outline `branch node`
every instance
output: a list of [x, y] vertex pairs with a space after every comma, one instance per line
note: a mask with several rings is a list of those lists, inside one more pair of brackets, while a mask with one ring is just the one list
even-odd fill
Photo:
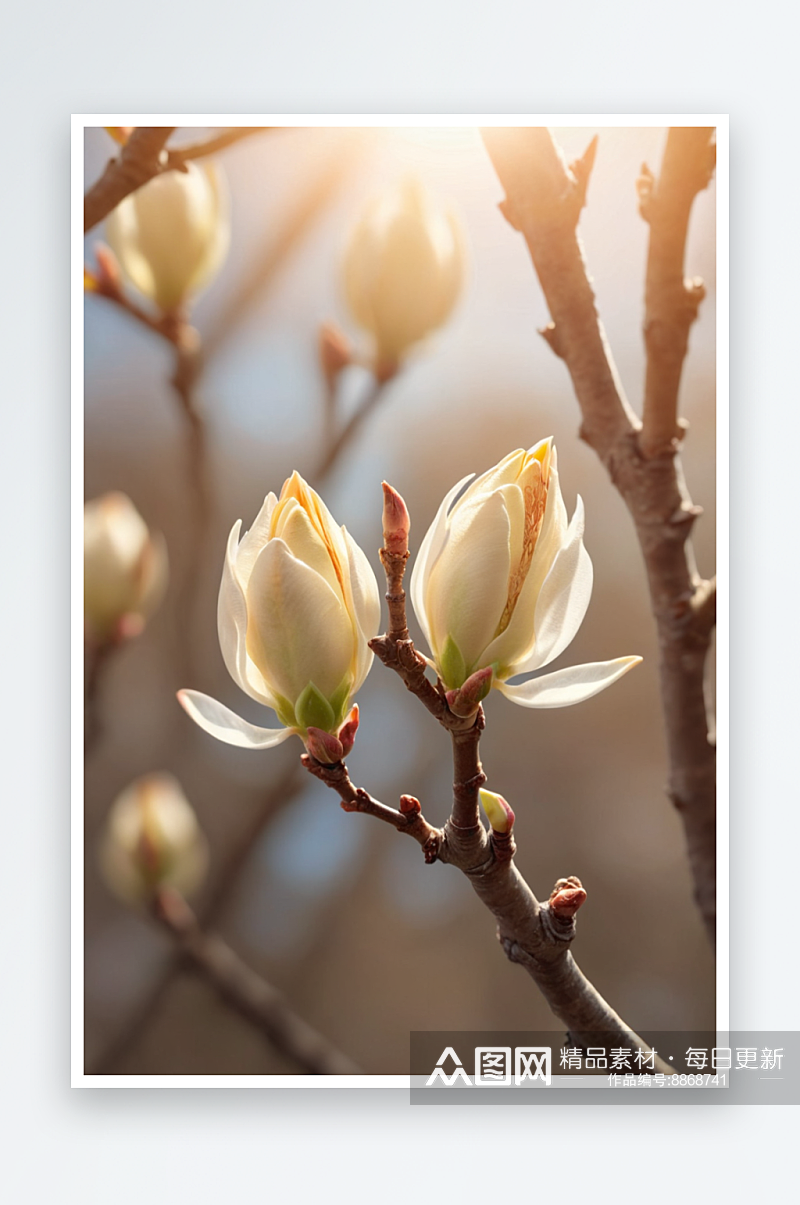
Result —
[[565, 359], [565, 352], [559, 331], [555, 323], [551, 322], [544, 327], [538, 329], [538, 333], [547, 343], [555, 355], [562, 359]]

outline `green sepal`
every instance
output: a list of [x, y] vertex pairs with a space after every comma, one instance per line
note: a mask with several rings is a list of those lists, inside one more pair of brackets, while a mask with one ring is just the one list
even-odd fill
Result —
[[298, 723], [294, 709], [289, 701], [281, 695], [274, 694], [275, 705], [274, 709], [280, 721], [285, 727], [290, 728], [297, 727]]
[[439, 658], [438, 668], [443, 681], [448, 689], [459, 689], [467, 678], [467, 671], [463, 655], [452, 637], [449, 633]]
[[336, 733], [344, 721], [350, 699], [352, 683], [352, 677], [348, 672], [332, 696], [328, 700], [334, 714], [334, 727], [329, 731]]
[[335, 732], [336, 718], [335, 713], [331, 704], [319, 690], [313, 682], [309, 682], [302, 692], [297, 701], [294, 709], [298, 726], [304, 731], [312, 726], [331, 733]]

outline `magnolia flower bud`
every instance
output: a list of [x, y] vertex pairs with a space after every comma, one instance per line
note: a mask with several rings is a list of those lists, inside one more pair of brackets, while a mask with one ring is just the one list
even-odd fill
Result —
[[87, 638], [100, 645], [138, 634], [163, 597], [167, 585], [168, 569], [166, 543], [160, 534], [152, 535], [130, 499], [122, 493], [110, 493], [84, 505], [84, 613]]
[[410, 348], [444, 323], [452, 311], [461, 288], [464, 269], [464, 253], [460, 229], [453, 215], [436, 212], [421, 185], [410, 179], [399, 192], [372, 204], [355, 228], [347, 250], [344, 265], [344, 282], [347, 302], [356, 321], [374, 337], [376, 348], [376, 367], [379, 375], [390, 376]]
[[100, 865], [103, 876], [111, 891], [128, 904], [145, 905], [160, 887], [169, 886], [186, 896], [197, 890], [204, 880], [208, 863], [208, 847], [193, 810], [177, 781], [169, 774], [154, 774], [135, 781], [116, 799], [110, 811], [100, 849]]
[[387, 483], [383, 481], [382, 486], [384, 499], [382, 521], [383, 540], [385, 549], [390, 552], [406, 554], [408, 547], [408, 538], [410, 531], [410, 516], [402, 496]]
[[474, 701], [485, 682], [477, 672], [492, 667], [492, 685], [516, 703], [530, 707], [558, 707], [580, 702], [607, 687], [642, 659], [631, 657], [567, 668], [518, 685], [509, 685], [507, 679], [545, 667], [569, 645], [584, 618], [592, 589], [592, 565], [583, 545], [584, 514], [580, 497], [569, 525], [560, 489], [553, 442], [548, 438], [526, 452], [515, 451], [470, 485], [460, 498], [453, 502], [470, 477], [464, 478], [448, 493], [422, 544], [412, 573], [410, 591], [414, 609], [432, 652], [436, 668], [447, 689], [451, 709]]
[[306, 742], [312, 756], [337, 760], [335, 747], [320, 743], [324, 733], [336, 737], [343, 752], [352, 745], [358, 718], [349, 712], [352, 698], [364, 681], [373, 659], [367, 642], [378, 633], [381, 601], [376, 580], [365, 555], [343, 527], [338, 527], [320, 498], [296, 472], [284, 485], [279, 499], [269, 494], [252, 528], [239, 543], [240, 520], [230, 533], [218, 604], [218, 628], [222, 654], [231, 676], [247, 694], [275, 711], [285, 728], [271, 731], [247, 723], [217, 701], [195, 691], [179, 691], [180, 703], [200, 727], [222, 741], [243, 747], [271, 748], [295, 733]]
[[203, 289], [217, 273], [227, 253], [230, 235], [226, 196], [215, 168], [207, 163], [200, 167], [190, 161], [186, 172], [171, 170], [157, 176], [123, 200], [112, 212], [106, 222], [106, 236], [125, 276], [136, 289], [166, 313], [174, 313], [191, 296]]
[[496, 832], [503, 834], [508, 833], [513, 827], [515, 819], [515, 814], [505, 799], [501, 796], [485, 789], [480, 789], [479, 794], [481, 804], [492, 829]]

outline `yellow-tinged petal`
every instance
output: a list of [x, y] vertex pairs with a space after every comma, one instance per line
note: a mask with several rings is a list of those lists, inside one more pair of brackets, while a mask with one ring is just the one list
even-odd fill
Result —
[[333, 695], [352, 666], [354, 653], [353, 625], [341, 599], [319, 574], [294, 558], [284, 542], [275, 538], [266, 545], [255, 564], [247, 590], [248, 621], [247, 636], [248, 654], [260, 670], [269, 688], [294, 703], [311, 680], [325, 697]]

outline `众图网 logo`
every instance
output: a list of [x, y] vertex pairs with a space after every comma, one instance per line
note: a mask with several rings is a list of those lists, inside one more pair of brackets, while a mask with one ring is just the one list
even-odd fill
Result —
[[[453, 1048], [448, 1046], [441, 1054], [434, 1070], [426, 1082], [427, 1088], [440, 1079], [447, 1088], [457, 1082], [476, 1087], [520, 1085], [540, 1079], [548, 1087], [551, 1083], [551, 1047], [528, 1046], [510, 1047], [475, 1047], [474, 1080], [470, 1080], [459, 1057]], [[448, 1061], [451, 1071], [447, 1071]]]

